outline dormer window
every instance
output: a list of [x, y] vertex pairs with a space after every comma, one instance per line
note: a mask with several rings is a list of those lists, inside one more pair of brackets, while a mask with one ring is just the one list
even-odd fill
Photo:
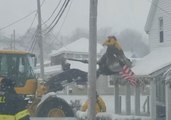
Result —
[[159, 35], [160, 43], [163, 43], [164, 41], [164, 34], [163, 29], [164, 31], [163, 24], [163, 17], [160, 17], [159, 20]]

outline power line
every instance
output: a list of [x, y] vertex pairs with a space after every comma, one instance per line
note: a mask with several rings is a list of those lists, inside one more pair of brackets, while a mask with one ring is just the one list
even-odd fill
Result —
[[[32, 21], [28, 30], [29, 32], [30, 30], [31, 29], [33, 24], [34, 24], [34, 20], [35, 21], [37, 16], [37, 12], [36, 12], [34, 17]], [[41, 8], [45, 2], [45, 0], [43, 0], [42, 4], [41, 2]], [[37, 10], [36, 9], [36, 11], [37, 11]]]
[[[35, 39], [37, 32], [37, 28], [33, 35], [30, 41], [32, 41], [30, 48], [31, 49], [27, 49], [32, 52], [34, 49], [35, 45], [33, 44], [36, 44], [36, 37]], [[34, 17], [28, 30], [28, 33], [30, 31], [35, 20], [38, 14], [37, 11]], [[45, 2], [45, 0], [43, 0], [42, 4], [41, 2], [41, 8]]]
[[60, 4], [62, 0], [60, 0], [57, 5], [56, 7], [48, 19], [46, 20], [45, 21], [42, 25], [46, 24], [52, 17], [56, 11], [59, 7]]
[[71, 0], [68, 0], [60, 14], [57, 20], [54, 25], [50, 28], [46, 34], [47, 34], [56, 26], [64, 12], [67, 6], [70, 1]]
[[31, 43], [30, 49], [29, 47], [28, 51], [32, 51], [33, 49], [33, 47], [36, 41], [36, 35], [38, 31], [37, 32], [37, 28], [36, 30], [31, 38], [32, 39], [29, 41], [33, 41]]
[[67, 1], [68, 0], [65, 0], [63, 4], [62, 5], [62, 6], [59, 11], [55, 18], [54, 19], [51, 23], [44, 31], [47, 31], [52, 25], [58, 17], [60, 14], [65, 5]]
[[[26, 15], [27, 15], [1, 28], [0, 28], [0, 31], [7, 28], [29, 17], [30, 16], [38, 10], [35, 10]], [[42, 2], [41, 7], [44, 4], [45, 0]], [[35, 21], [33, 20], [32, 24], [30, 25], [30, 29], [33, 23]], [[35, 19], [35, 18], [34, 18]]]
[[0, 28], [0, 31], [9, 27], [27, 18], [32, 15], [32, 14], [36, 12], [36, 10], [33, 11], [27, 15], [13, 22], [8, 25], [4, 26], [5, 27]]
[[[72, 2], [73, 2], [72, 0], [69, 6], [68, 10], [65, 16], [61, 26], [58, 32], [58, 36], [59, 35], [65, 22], [71, 8]], [[55, 40], [54, 40], [50, 43], [53, 44]]]
[[28, 30], [29, 32], [32, 27], [32, 25], [33, 25], [35, 20], [37, 16], [37, 12], [34, 17], [32, 22], [31, 23], [29, 28]]

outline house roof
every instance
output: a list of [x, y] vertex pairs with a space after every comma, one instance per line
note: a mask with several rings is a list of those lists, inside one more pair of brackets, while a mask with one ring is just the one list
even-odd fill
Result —
[[152, 25], [152, 23], [156, 10], [157, 6], [159, 0], [152, 0], [151, 6], [147, 19], [145, 26], [145, 28], [144, 28], [147, 34], [150, 30]]
[[[86, 38], [81, 38], [75, 41], [70, 44], [67, 45], [57, 50], [52, 51], [52, 54], [51, 52], [50, 56], [54, 56], [65, 52], [75, 52], [84, 53], [88, 53], [89, 49], [89, 40]], [[97, 43], [97, 53], [100, 53], [103, 48], [103, 46], [101, 44]]]
[[158, 48], [154, 50], [146, 56], [143, 58], [135, 62], [135, 66], [132, 69], [136, 75], [149, 75], [156, 71], [165, 67], [171, 64], [171, 54], [170, 56], [171, 47], [166, 47], [162, 48]]

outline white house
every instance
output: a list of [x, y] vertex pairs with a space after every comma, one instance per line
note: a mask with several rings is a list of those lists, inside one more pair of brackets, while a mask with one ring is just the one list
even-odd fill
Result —
[[150, 42], [150, 46], [151, 50], [155, 49], [155, 48], [171, 46], [171, 0], [152, 0], [151, 8], [148, 15], [147, 21], [145, 26], [145, 30], [147, 34], [148, 32]]
[[165, 91], [165, 84], [164, 80], [163, 75], [171, 66], [171, 54], [170, 56], [171, 48], [171, 0], [152, 0], [151, 8], [150, 9], [145, 27], [145, 30], [149, 37], [150, 48], [151, 52], [141, 60], [136, 63], [134, 68], [133, 69], [133, 70], [137, 75], [142, 76], [149, 76], [150, 84], [150, 99], [151, 97], [150, 111], [151, 119], [154, 120], [165, 120], [165, 116], [167, 120], [171, 120], [171, 116], [168, 117], [170, 111], [167, 112], [168, 108], [166, 110], [165, 106], [167, 106], [165, 96], [166, 96]]
[[[171, 116], [169, 109], [170, 111], [171, 109], [171, 105], [170, 103], [170, 108], [166, 107], [167, 106], [165, 96], [166, 96], [165, 89], [165, 82], [163, 76], [166, 71], [171, 67], [171, 54], [170, 56], [171, 48], [171, 0], [152, 0], [151, 9], [150, 9], [145, 28], [146, 33], [149, 35], [150, 51], [150, 53], [141, 59], [136, 61], [135, 62], [134, 66], [132, 69], [139, 80], [145, 80], [146, 84], [150, 84], [150, 116], [150, 120], [165, 120], [165, 116], [167, 119], [167, 120], [171, 120]], [[140, 100], [140, 88], [138, 87], [136, 88], [135, 89], [135, 111], [138, 115], [139, 114]], [[130, 92], [125, 96], [127, 97], [127, 104], [128, 108], [127, 113], [129, 113], [130, 105], [130, 97], [129, 99]], [[119, 103], [115, 103], [116, 106]], [[126, 91], [130, 91], [131, 90], [129, 89]], [[117, 97], [115, 93], [115, 98]], [[166, 112], [168, 116], [170, 117], [166, 116]], [[171, 100], [171, 96], [169, 96], [170, 98]]]

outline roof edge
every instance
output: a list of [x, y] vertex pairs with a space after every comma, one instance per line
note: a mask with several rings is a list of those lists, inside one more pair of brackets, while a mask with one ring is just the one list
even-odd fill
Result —
[[156, 11], [157, 5], [159, 0], [152, 0], [150, 9], [149, 13], [147, 17], [147, 19], [144, 29], [147, 34], [148, 34], [151, 28], [153, 19]]

